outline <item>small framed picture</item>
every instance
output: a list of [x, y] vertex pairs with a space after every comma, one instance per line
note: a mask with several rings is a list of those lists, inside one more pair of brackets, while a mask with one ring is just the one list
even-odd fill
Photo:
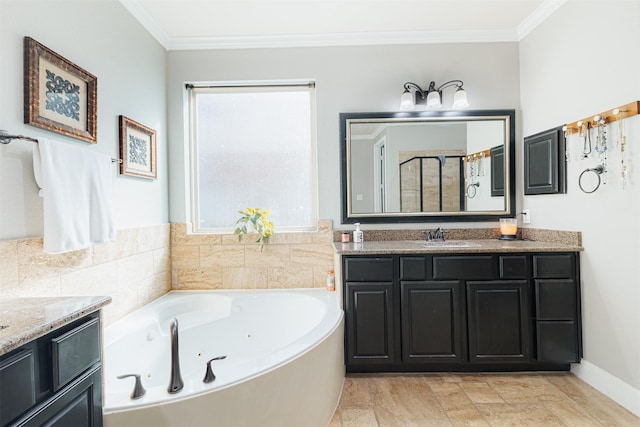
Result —
[[120, 168], [120, 173], [124, 175], [128, 175], [154, 179], [157, 179], [156, 138], [156, 132], [153, 130], [124, 116], [119, 115], [119, 135], [120, 157], [122, 161]]
[[31, 38], [25, 36], [24, 41], [24, 122], [38, 127], [93, 143], [97, 143], [97, 77], [83, 69]]

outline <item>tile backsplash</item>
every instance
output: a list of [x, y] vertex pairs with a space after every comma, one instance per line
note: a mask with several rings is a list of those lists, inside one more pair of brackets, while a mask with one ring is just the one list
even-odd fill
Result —
[[42, 238], [32, 238], [0, 241], [0, 297], [68, 296], [111, 295], [112, 303], [103, 308], [105, 323], [108, 324], [164, 294], [171, 289], [169, 224], [121, 230], [118, 231], [116, 241], [69, 253], [52, 255], [44, 253], [42, 247]]

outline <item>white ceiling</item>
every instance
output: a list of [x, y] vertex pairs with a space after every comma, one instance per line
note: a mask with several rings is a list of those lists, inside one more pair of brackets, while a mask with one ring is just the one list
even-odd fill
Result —
[[567, 0], [119, 0], [132, 14], [167, 50], [272, 47], [322, 46], [426, 43], [518, 41], [561, 6]]

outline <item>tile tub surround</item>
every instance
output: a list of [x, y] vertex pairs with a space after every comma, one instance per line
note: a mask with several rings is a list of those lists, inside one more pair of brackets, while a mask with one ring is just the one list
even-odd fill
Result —
[[42, 251], [42, 238], [32, 238], [0, 241], [0, 296], [4, 298], [35, 297], [87, 296], [109, 295], [113, 302], [103, 309], [104, 320], [107, 325], [162, 295], [170, 290], [170, 267], [169, 224], [160, 225], [119, 230], [115, 241], [64, 254], [50, 255]]
[[177, 290], [192, 289], [259, 289], [325, 287], [327, 271], [333, 268], [333, 233], [331, 221], [319, 221], [317, 232], [275, 233], [261, 251], [255, 241], [257, 235], [247, 235], [240, 243], [237, 236], [232, 234], [186, 234], [186, 224], [171, 224], [171, 270], [172, 288]]
[[111, 298], [104, 296], [96, 296], [94, 297], [58, 297], [10, 298], [0, 298], [0, 356], [17, 348], [50, 332], [102, 308], [111, 302]]
[[368, 427], [410, 425], [417, 426], [568, 426], [640, 426], [640, 419], [572, 374], [563, 373], [512, 373], [464, 374], [437, 373], [417, 374], [351, 374], [346, 377], [339, 405], [328, 427]]

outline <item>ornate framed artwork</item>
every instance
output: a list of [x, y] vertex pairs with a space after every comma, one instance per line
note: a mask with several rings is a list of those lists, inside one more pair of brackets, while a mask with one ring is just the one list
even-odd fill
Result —
[[88, 72], [31, 38], [25, 36], [24, 41], [24, 123], [36, 126], [65, 135], [93, 143], [97, 143], [97, 77]]
[[153, 130], [124, 116], [119, 115], [119, 135], [120, 157], [122, 161], [120, 168], [120, 173], [124, 175], [128, 175], [154, 179], [157, 179], [156, 138], [156, 132]]

